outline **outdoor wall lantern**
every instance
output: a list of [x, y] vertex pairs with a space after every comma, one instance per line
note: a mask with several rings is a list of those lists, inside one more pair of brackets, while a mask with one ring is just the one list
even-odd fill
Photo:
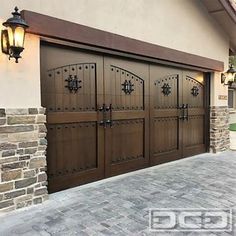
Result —
[[10, 18], [5, 22], [2, 24], [8, 29], [2, 30], [1, 35], [1, 42], [2, 52], [8, 55], [9, 55], [9, 61], [11, 58], [15, 58], [15, 62], [18, 63], [18, 59], [21, 58], [20, 54], [24, 49], [25, 29], [29, 27], [26, 22], [22, 19], [21, 14], [17, 11], [19, 10], [16, 6], [13, 13], [12, 11], [12, 13], [13, 17]]
[[222, 84], [231, 86], [233, 82], [236, 82], [236, 70], [232, 64], [231, 64], [229, 69], [224, 73], [221, 74], [221, 82]]

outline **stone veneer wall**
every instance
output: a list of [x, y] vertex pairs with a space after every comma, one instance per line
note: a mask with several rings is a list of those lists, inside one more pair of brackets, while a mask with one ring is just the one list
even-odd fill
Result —
[[228, 150], [230, 146], [229, 125], [229, 110], [227, 106], [212, 106], [210, 109], [210, 151], [214, 153], [220, 152], [223, 151]]
[[45, 108], [30, 108], [28, 109], [0, 109], [0, 212], [7, 211], [39, 203], [47, 199], [48, 195], [47, 190], [46, 159], [46, 149], [47, 145], [45, 121], [46, 123]]

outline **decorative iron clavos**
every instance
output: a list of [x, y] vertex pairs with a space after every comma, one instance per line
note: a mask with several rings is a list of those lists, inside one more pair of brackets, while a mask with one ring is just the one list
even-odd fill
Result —
[[79, 80], [78, 79], [77, 75], [74, 75], [74, 77], [71, 75], [69, 75], [68, 79], [64, 80], [67, 82], [67, 85], [64, 87], [68, 88], [71, 93], [73, 92], [76, 93], [81, 86], [79, 84], [83, 81]]
[[191, 94], [196, 97], [197, 95], [198, 97], [199, 92], [199, 88], [196, 86], [192, 86], [194, 87], [190, 90], [192, 91]]
[[125, 80], [125, 82], [121, 85], [123, 86], [122, 91], [126, 92], [124, 93], [126, 94], [130, 94], [134, 91], [133, 86], [134, 88], [134, 84], [132, 84], [131, 80]]
[[162, 92], [164, 95], [165, 96], [169, 96], [167, 95], [171, 94], [171, 88], [169, 84], [168, 83], [164, 83], [164, 85], [160, 88], [162, 88]]

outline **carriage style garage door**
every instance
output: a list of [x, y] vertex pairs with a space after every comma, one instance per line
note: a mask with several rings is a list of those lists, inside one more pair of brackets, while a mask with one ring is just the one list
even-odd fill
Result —
[[166, 67], [156, 66], [151, 65], [150, 70], [150, 77], [151, 103], [150, 108], [151, 116], [151, 136], [150, 140], [151, 144], [151, 164], [157, 164], [205, 152], [207, 139], [205, 134], [207, 125], [206, 123], [205, 106], [206, 107], [204, 79], [203, 73], [174, 69]]
[[119, 174], [206, 151], [205, 128], [204, 80], [202, 73], [179, 70], [126, 59], [105, 56], [69, 48], [64, 48], [42, 43], [41, 48], [41, 76], [42, 106], [47, 108], [48, 149], [47, 156], [49, 187], [49, 191], [53, 192]]

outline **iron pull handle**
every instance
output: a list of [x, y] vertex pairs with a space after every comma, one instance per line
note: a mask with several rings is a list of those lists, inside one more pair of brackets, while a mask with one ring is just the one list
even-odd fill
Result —
[[111, 105], [106, 107], [106, 112], [110, 111], [109, 112], [109, 117], [110, 118], [106, 119], [106, 124], [110, 124], [109, 125], [111, 129], [113, 125], [112, 116], [112, 104], [109, 104]]
[[184, 105], [183, 103], [183, 122], [186, 118], [185, 111], [186, 107], [185, 103]]
[[110, 110], [109, 108], [110, 112], [110, 121], [109, 119], [110, 128], [114, 127], [113, 126], [113, 122], [112, 113], [112, 104], [110, 104]]
[[[109, 125], [111, 129], [113, 125], [112, 116], [112, 104], [108, 105], [110, 106], [105, 106], [105, 105], [104, 103], [103, 110], [104, 116], [104, 120], [105, 123], [104, 126], [105, 129], [107, 125]], [[109, 111], [109, 118], [108, 116], [107, 112], [108, 113]]]
[[[106, 106], [104, 103], [103, 106], [99, 107], [98, 110], [98, 111], [102, 112], [103, 116], [103, 120], [100, 121], [99, 124], [100, 125], [104, 127], [105, 128], [106, 128], [108, 123], [110, 126], [111, 129], [113, 125], [112, 116], [112, 104], [109, 105], [111, 106]], [[107, 119], [107, 113], [109, 110], [109, 119]]]
[[180, 114], [178, 118], [180, 119], [178, 120], [181, 120], [186, 121], [184, 120], [188, 121], [189, 119], [189, 106], [188, 104], [184, 104], [181, 106], [176, 107], [179, 109], [181, 114]]
[[179, 120], [184, 120], [184, 108], [185, 108], [184, 104], [181, 106], [176, 107], [179, 109], [180, 113], [179, 118], [178, 116]]
[[183, 119], [184, 120], [188, 121], [189, 117], [189, 113], [188, 106], [189, 108], [188, 104], [185, 105], [183, 104], [184, 113], [183, 111], [184, 114]]
[[188, 122], [189, 118], [189, 105], [187, 103], [185, 107], [186, 109], [186, 114], [185, 118]]
[[106, 107], [104, 103], [102, 106], [98, 108], [98, 111], [102, 112], [102, 119], [99, 123], [99, 125], [104, 127], [105, 129], [106, 127], [106, 113], [105, 115], [106, 111]]

